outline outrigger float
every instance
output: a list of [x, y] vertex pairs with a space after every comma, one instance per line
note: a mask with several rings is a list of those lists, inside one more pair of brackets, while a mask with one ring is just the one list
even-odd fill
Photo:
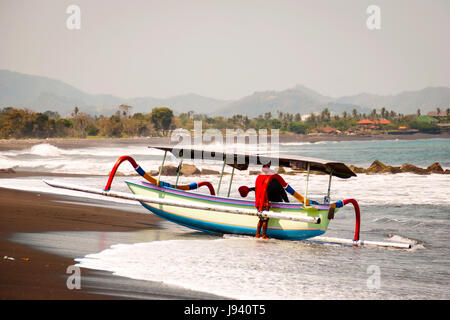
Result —
[[[346, 180], [357, 175], [344, 164], [320, 159], [294, 156], [271, 157], [270, 155], [230, 153], [165, 146], [149, 146], [164, 151], [163, 161], [157, 179], [141, 168], [131, 156], [121, 156], [115, 164], [104, 189], [97, 189], [58, 182], [43, 180], [50, 186], [100, 195], [137, 201], [154, 214], [169, 221], [197, 230], [218, 234], [231, 234], [255, 236], [260, 219], [268, 220], [265, 232], [267, 237], [285, 240], [301, 240], [310, 239], [315, 241], [348, 244], [356, 246], [366, 245], [410, 249], [410, 244], [389, 242], [367, 241], [360, 240], [360, 211], [357, 201], [352, 198], [330, 203], [331, 181], [333, 176]], [[306, 171], [306, 186], [304, 196], [298, 193], [278, 175], [268, 175], [265, 184], [266, 188], [269, 180], [277, 179], [285, 190], [296, 199], [299, 203], [268, 202], [266, 189], [257, 188], [255, 201], [230, 197], [234, 173], [234, 170], [247, 170], [250, 163], [262, 165], [269, 163], [276, 163], [280, 166]], [[186, 185], [178, 185], [179, 176], [183, 159], [214, 159], [223, 161], [222, 170], [216, 190], [210, 182], [203, 181]], [[353, 239], [328, 238], [322, 237], [338, 210], [350, 202], [354, 207], [356, 219], [355, 230]], [[139, 175], [147, 181], [129, 180], [125, 181], [133, 194], [111, 191], [111, 185], [117, 169], [124, 161], [128, 161]], [[329, 175], [327, 194], [321, 204], [307, 198], [310, 171], [317, 171]], [[180, 160], [175, 185], [161, 180], [162, 170], [168, 151]], [[219, 196], [225, 165], [233, 167], [226, 197]], [[202, 187], [207, 187], [210, 194], [191, 192]], [[248, 192], [248, 187], [243, 186], [238, 190], [244, 198]]]

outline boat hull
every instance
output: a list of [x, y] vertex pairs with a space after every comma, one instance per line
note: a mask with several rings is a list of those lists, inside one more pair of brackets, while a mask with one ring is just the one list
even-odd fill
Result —
[[[197, 230], [219, 234], [255, 235], [259, 218], [255, 216], [235, 214], [213, 210], [203, 210], [167, 205], [159, 205], [148, 202], [140, 202], [144, 207], [154, 214], [169, 221]], [[304, 208], [301, 204], [283, 203], [276, 203], [271, 206], [271, 211], [287, 214], [320, 217], [320, 224], [271, 218], [268, 223], [267, 236], [271, 238], [290, 240], [301, 240], [324, 234], [329, 224], [328, 214], [329, 206], [320, 205]], [[150, 197], [169, 199], [189, 203], [201, 203], [216, 204], [220, 206], [230, 206], [245, 209], [251, 209], [255, 207], [253, 201], [213, 196], [203, 194], [188, 192], [170, 188], [161, 188], [142, 181], [126, 181], [127, 185], [134, 194]]]

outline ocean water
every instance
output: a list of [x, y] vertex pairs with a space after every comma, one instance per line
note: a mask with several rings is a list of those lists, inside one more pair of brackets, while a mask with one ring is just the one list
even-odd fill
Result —
[[290, 143], [282, 144], [280, 148], [281, 152], [300, 154], [307, 156], [326, 159], [330, 159], [358, 166], [368, 167], [374, 160], [378, 160], [388, 165], [396, 166], [400, 166], [405, 163], [409, 163], [423, 167], [427, 167], [435, 162], [439, 162], [442, 167], [450, 168], [450, 139], [438, 139], [403, 140], [365, 141], [324, 141], [313, 143]]
[[[403, 173], [399, 174], [369, 175], [361, 174], [348, 180], [332, 178], [332, 201], [348, 198], [357, 198], [361, 209], [361, 239], [410, 243], [414, 247], [409, 250], [363, 247], [318, 243], [313, 239], [306, 241], [256, 240], [250, 237], [229, 236], [213, 236], [161, 221], [161, 231], [166, 235], [149, 240], [125, 241], [76, 259], [80, 267], [111, 271], [118, 275], [140, 280], [157, 281], [238, 299], [450, 299], [450, 175], [433, 174], [424, 176]], [[67, 150], [45, 144], [35, 146], [28, 150], [0, 152], [0, 167], [12, 167], [16, 170], [31, 170], [61, 173], [88, 173], [92, 177], [52, 177], [48, 178], [102, 189], [107, 178], [96, 174], [107, 174], [119, 155], [130, 154], [145, 170], [156, 170], [164, 153], [139, 146], [73, 149]], [[428, 140], [406, 140], [297, 143], [280, 144], [280, 153], [295, 154], [338, 161], [366, 167], [376, 159], [391, 165], [410, 163], [424, 167], [438, 161], [444, 168], [450, 168], [450, 139], [432, 139]], [[331, 237], [353, 238], [355, 220], [352, 206], [347, 206], [337, 213], [326, 234]], [[51, 192], [80, 196], [76, 192], [48, 187], [41, 180], [41, 176], [16, 179], [0, 179], [0, 186], [44, 192]], [[326, 193], [328, 176], [312, 175], [307, 196], [320, 201]], [[247, 172], [236, 171], [231, 196], [238, 197], [237, 188], [242, 185], [253, 185], [256, 176], [249, 176]], [[285, 179], [300, 193], [304, 193], [305, 175], [290, 176]], [[112, 188], [119, 191], [128, 191], [123, 181], [131, 177], [117, 176]], [[199, 167], [220, 170], [221, 163], [200, 163]], [[127, 164], [123, 164], [119, 171], [125, 174], [133, 174], [133, 169]], [[224, 194], [228, 188], [229, 176], [224, 176], [221, 189]], [[180, 184], [193, 182], [200, 178], [180, 177]], [[201, 177], [217, 186], [218, 180], [216, 176]], [[131, 201], [111, 199], [117, 203], [132, 205]], [[168, 156], [167, 163], [176, 164], [175, 158]], [[163, 177], [166, 181], [173, 182], [175, 177]], [[100, 198], [94, 195], [82, 195], [91, 198]]]

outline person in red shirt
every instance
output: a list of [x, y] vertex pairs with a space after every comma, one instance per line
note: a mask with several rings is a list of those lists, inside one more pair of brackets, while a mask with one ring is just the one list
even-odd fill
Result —
[[[242, 197], [246, 197], [249, 191], [255, 191], [255, 206], [259, 211], [270, 210], [270, 202], [289, 202], [286, 191], [303, 204], [305, 201], [304, 197], [297, 193], [290, 185], [286, 183], [282, 177], [274, 173], [270, 168], [270, 163], [262, 166], [262, 174], [258, 175], [255, 183], [255, 187], [250, 188], [243, 186], [238, 189]], [[267, 239], [268, 218], [261, 217], [259, 220], [255, 237], [260, 238]], [[310, 205], [310, 200], [306, 199], [306, 205]], [[312, 204], [317, 202], [311, 201]], [[261, 228], [262, 230], [262, 236], [261, 233]]]

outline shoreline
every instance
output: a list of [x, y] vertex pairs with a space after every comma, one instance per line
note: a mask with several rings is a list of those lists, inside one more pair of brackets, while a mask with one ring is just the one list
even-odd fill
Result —
[[390, 134], [364, 135], [342, 135], [324, 134], [316, 135], [294, 134], [280, 134], [280, 143], [299, 142], [310, 142], [312, 143], [324, 141], [366, 141], [389, 140], [410, 140], [433, 139], [450, 139], [450, 133], [432, 134], [420, 133], [410, 134], [400, 134], [396, 135]]
[[[0, 139], [0, 151], [17, 150], [27, 149], [39, 144], [50, 144], [58, 148], [67, 149], [94, 147], [99, 147], [135, 145], [141, 145], [145, 146], [154, 145], [165, 145], [170, 144], [170, 137], [136, 137], [132, 138], [87, 138], [83, 139], [71, 138], [26, 139]], [[389, 134], [369, 135], [329, 135], [325, 134], [319, 135], [311, 135], [299, 134], [283, 133], [279, 135], [279, 143], [308, 142], [313, 143], [323, 141], [365, 141], [388, 140], [408, 140], [431, 139], [450, 139], [450, 133], [432, 134], [418, 133], [410, 135], [393, 135]]]
[[[158, 230], [160, 219], [153, 215], [121, 210], [117, 208], [107, 208], [94, 205], [79, 205], [80, 198], [0, 188], [0, 279], [0, 300], [63, 300], [156, 299], [225, 299], [210, 294], [169, 286], [159, 282], [144, 282], [117, 276], [107, 272], [81, 268], [81, 289], [68, 290], [66, 282], [71, 273], [67, 273], [67, 268], [75, 264], [74, 259], [80, 257], [73, 253], [71, 257], [49, 253], [45, 247], [37, 247], [37, 243], [19, 242], [13, 238], [24, 234], [45, 236], [48, 232], [59, 231], [81, 231], [104, 232], [112, 234], [119, 232], [139, 232], [143, 230]], [[63, 249], [77, 240], [76, 236], [68, 236], [57, 242], [48, 237], [52, 246]], [[93, 248], [83, 248], [88, 251]]]

